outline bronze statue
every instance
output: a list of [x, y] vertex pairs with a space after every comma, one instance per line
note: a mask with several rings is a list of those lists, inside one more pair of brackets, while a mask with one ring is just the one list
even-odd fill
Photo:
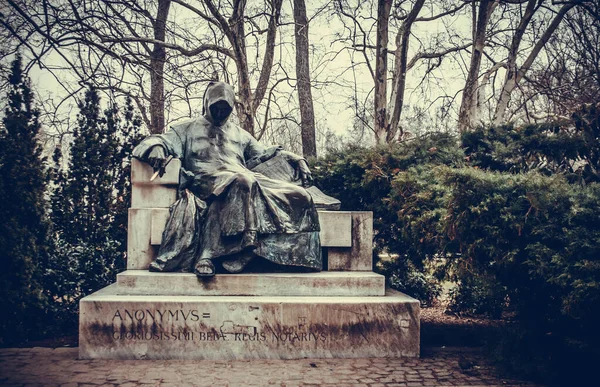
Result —
[[[152, 165], [155, 171], [161, 171], [168, 156], [180, 158], [182, 162], [179, 183], [179, 199], [172, 206], [157, 258], [150, 266], [150, 271], [170, 271], [195, 272], [199, 277], [212, 276], [216, 273], [215, 263], [219, 264], [229, 273], [240, 273], [251, 260], [258, 256], [279, 265], [302, 267], [318, 270], [322, 268], [318, 217], [313, 199], [306, 189], [313, 181], [306, 160], [277, 146], [265, 147], [245, 131], [230, 122], [229, 118], [233, 110], [235, 97], [231, 86], [222, 82], [210, 82], [204, 94], [203, 116], [175, 125], [164, 134], [148, 136], [134, 149], [133, 156]], [[288, 176], [282, 175], [289, 168]]]

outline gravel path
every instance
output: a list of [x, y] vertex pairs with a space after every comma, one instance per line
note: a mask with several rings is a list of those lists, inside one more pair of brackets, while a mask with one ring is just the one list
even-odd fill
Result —
[[0, 349], [0, 385], [9, 386], [143, 386], [304, 386], [312, 385], [331, 386], [401, 386], [405, 387], [430, 386], [534, 386], [532, 384], [499, 378], [494, 371], [477, 351], [426, 349], [421, 359], [313, 359], [291, 360], [213, 361], [181, 361], [77, 360], [77, 348], [37, 348]]

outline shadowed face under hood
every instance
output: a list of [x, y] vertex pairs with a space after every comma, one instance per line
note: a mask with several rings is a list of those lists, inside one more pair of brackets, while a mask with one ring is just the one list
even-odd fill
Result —
[[223, 82], [211, 82], [207, 87], [204, 96], [203, 115], [207, 120], [217, 126], [223, 125], [228, 119], [232, 112], [235, 99], [234, 89], [229, 85]]

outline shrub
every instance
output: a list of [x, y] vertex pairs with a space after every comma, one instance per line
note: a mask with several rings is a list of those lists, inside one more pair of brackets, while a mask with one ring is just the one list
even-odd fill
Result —
[[571, 119], [562, 121], [516, 127], [511, 124], [503, 126], [485, 128], [481, 127], [473, 131], [463, 133], [461, 141], [470, 165], [486, 170], [515, 173], [535, 171], [545, 175], [562, 174], [571, 182], [600, 182], [600, 104], [583, 107], [574, 113]]
[[47, 286], [47, 291], [53, 298], [49, 311], [53, 319], [53, 331], [58, 333], [65, 332], [73, 332], [77, 329], [79, 300], [83, 297], [114, 282], [117, 273], [123, 267], [120, 263], [122, 259], [121, 246], [119, 242], [108, 239], [102, 242], [93, 244], [82, 241], [72, 244], [61, 239], [57, 239], [50, 255], [45, 277]]
[[457, 285], [448, 291], [450, 300], [448, 311], [458, 314], [477, 315], [485, 316], [496, 319], [500, 318], [507, 305], [506, 298], [506, 289], [487, 273], [467, 273], [461, 271], [457, 278]]
[[[78, 120], [69, 154], [62, 155], [59, 148], [55, 155], [55, 186], [52, 193], [53, 247], [47, 270], [45, 286], [54, 302], [51, 307], [58, 332], [72, 330], [77, 324], [78, 301], [83, 297], [113, 282], [118, 271], [125, 267], [127, 224], [127, 208], [130, 202], [130, 164], [132, 148], [139, 141], [141, 120], [134, 115], [131, 100], [127, 99], [123, 112], [115, 103], [101, 113], [100, 98], [96, 90], [91, 88], [85, 92], [85, 98], [79, 105]], [[60, 164], [70, 166], [65, 169], [58, 168]], [[67, 162], [60, 163], [64, 157]]]
[[389, 260], [382, 260], [378, 262], [377, 268], [380, 273], [385, 275], [387, 285], [392, 288], [409, 294], [420, 301], [421, 305], [430, 306], [438, 299], [441, 294], [442, 288], [438, 280], [425, 270], [417, 268], [407, 256], [394, 256]]
[[376, 269], [386, 273], [390, 286], [419, 298], [425, 304], [430, 304], [440, 291], [438, 279], [428, 273], [425, 262], [430, 259], [434, 259], [438, 251], [436, 239], [439, 234], [439, 220], [442, 213], [439, 200], [443, 195], [444, 188], [432, 183], [433, 175], [431, 171], [440, 165], [458, 166], [462, 164], [464, 156], [453, 136], [442, 133], [435, 133], [402, 143], [371, 149], [352, 147], [330, 154], [324, 158], [314, 161], [312, 167], [316, 185], [328, 194], [340, 199], [343, 210], [365, 210], [374, 212], [374, 242], [375, 254], [383, 252], [398, 256], [395, 260], [376, 265]]
[[2, 316], [0, 320], [0, 344], [6, 345], [42, 335], [44, 328], [46, 299], [42, 289], [40, 267], [44, 265], [46, 258], [47, 228], [45, 191], [47, 179], [40, 147], [36, 138], [40, 130], [39, 113], [35, 107], [29, 81], [22, 73], [21, 58], [17, 57], [12, 64], [12, 70], [8, 80], [9, 89], [5, 112], [0, 129], [0, 237], [0, 308]]
[[595, 322], [599, 316], [600, 294], [600, 184], [591, 184], [584, 186], [571, 184], [561, 175], [546, 177], [534, 171], [517, 175], [465, 168], [452, 170], [445, 169], [441, 176], [452, 192], [448, 202], [448, 214], [444, 224], [445, 233], [458, 244], [461, 265], [468, 265], [479, 279], [491, 278], [490, 283], [498, 282], [497, 291], [506, 295], [521, 325], [520, 334], [529, 337], [521, 343], [536, 344], [535, 349], [512, 353], [514, 359], [520, 358], [521, 364], [526, 364], [527, 359], [520, 356], [532, 350], [537, 351], [544, 349], [543, 364], [549, 375], [563, 367], [559, 362], [566, 362], [577, 368], [573, 355], [565, 358], [564, 354], [583, 353], [599, 356], [600, 341]]

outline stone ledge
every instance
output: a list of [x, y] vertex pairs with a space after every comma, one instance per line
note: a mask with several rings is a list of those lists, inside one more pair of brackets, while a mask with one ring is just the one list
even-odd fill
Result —
[[257, 273], [227, 274], [217, 275], [210, 280], [200, 281], [194, 274], [186, 273], [156, 273], [145, 270], [128, 270], [117, 275], [117, 292], [121, 295], [174, 295], [197, 296], [234, 296], [238, 295], [247, 296], [383, 296], [385, 292], [385, 280], [384, 276], [371, 272], [332, 272], [304, 273]]
[[219, 360], [258, 359], [343, 358], [374, 357], [418, 357], [420, 336], [419, 301], [393, 290], [380, 297], [307, 297], [179, 296], [133, 296], [117, 295], [117, 285], [112, 285], [81, 300], [80, 305], [79, 354], [80, 359], [195, 359]]

